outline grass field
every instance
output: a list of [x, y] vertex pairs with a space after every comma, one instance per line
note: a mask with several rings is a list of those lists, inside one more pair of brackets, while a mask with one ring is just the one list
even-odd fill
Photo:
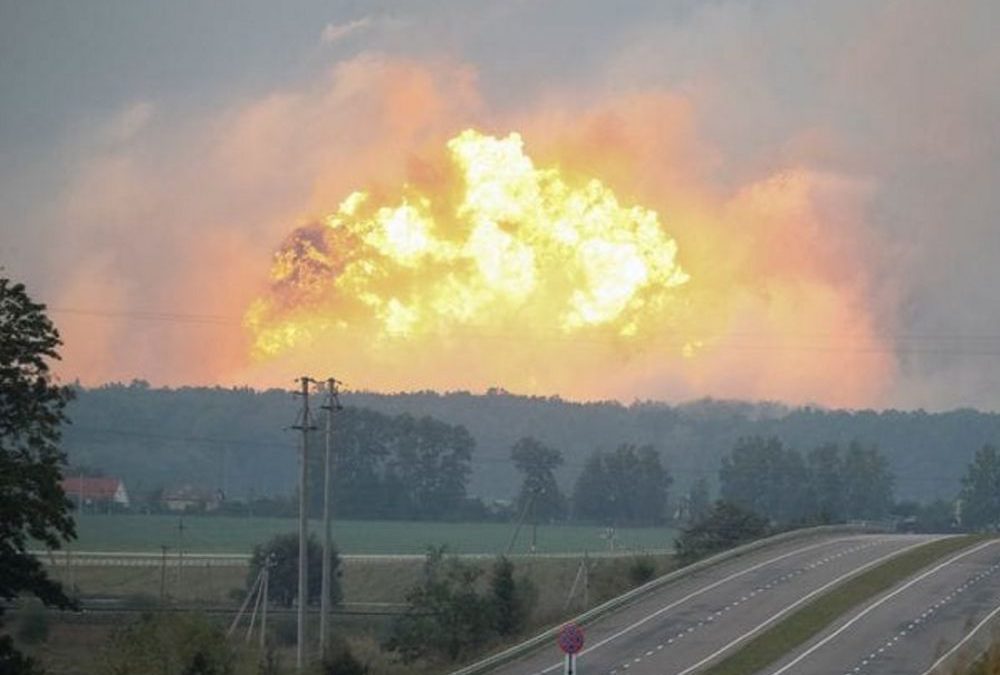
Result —
[[[206, 516], [126, 515], [77, 514], [78, 540], [72, 544], [72, 549], [84, 551], [125, 551], [158, 552], [163, 544], [175, 551], [182, 543], [184, 551], [249, 553], [253, 546], [277, 534], [298, 531], [295, 519]], [[335, 542], [342, 553], [400, 554], [425, 552], [429, 545], [446, 545], [451, 552], [495, 554], [504, 551], [513, 532], [513, 525], [508, 523], [461, 523], [390, 521], [335, 521], [333, 530]], [[575, 553], [604, 551], [608, 549], [607, 541], [601, 538], [603, 527], [577, 525], [547, 525], [538, 527], [537, 551], [541, 553]], [[676, 531], [670, 528], [625, 528], [617, 530], [617, 548], [632, 550], [663, 550], [671, 547]], [[532, 528], [526, 526], [521, 529], [514, 552], [528, 552]], [[320, 536], [321, 522], [311, 521], [310, 530]]]

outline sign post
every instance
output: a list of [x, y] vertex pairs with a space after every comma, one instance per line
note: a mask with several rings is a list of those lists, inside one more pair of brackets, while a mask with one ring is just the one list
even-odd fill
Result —
[[577, 675], [576, 660], [576, 655], [582, 650], [584, 643], [584, 635], [582, 629], [576, 624], [571, 622], [564, 625], [560, 631], [557, 642], [559, 647], [565, 653], [564, 671], [564, 675]]

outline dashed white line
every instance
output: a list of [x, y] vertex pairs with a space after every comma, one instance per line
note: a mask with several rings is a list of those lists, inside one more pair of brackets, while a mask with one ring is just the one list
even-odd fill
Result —
[[[793, 660], [770, 674], [772, 675], [780, 675], [798, 664], [813, 653], [827, 644], [852, 626], [869, 613], [902, 592], [958, 560], [973, 554], [989, 546], [996, 544], [997, 540], [986, 542], [960, 553], [937, 565], [931, 569], [911, 579], [906, 583], [869, 605], [833, 632], [803, 652]], [[861, 665], [867, 665], [863, 661]]]

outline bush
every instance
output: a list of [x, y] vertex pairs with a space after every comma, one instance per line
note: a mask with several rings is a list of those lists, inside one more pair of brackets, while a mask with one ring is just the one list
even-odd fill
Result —
[[675, 542], [675, 554], [680, 564], [688, 564], [694, 561], [764, 536], [769, 532], [767, 521], [756, 514], [724, 501], [718, 501], [704, 520], [683, 531], [681, 535]]
[[45, 642], [48, 638], [50, 626], [44, 607], [37, 603], [30, 603], [20, 612], [16, 637], [18, 641], [26, 645], [33, 645]]
[[10, 635], [0, 635], [0, 673], [16, 675], [44, 675], [44, 672], [39, 664], [33, 659], [26, 656], [14, 648], [13, 641]]
[[339, 644], [334, 647], [331, 654], [321, 665], [320, 669], [321, 675], [365, 675], [369, 672], [369, 668], [354, 656], [346, 644]]
[[235, 666], [235, 656], [220, 627], [197, 615], [147, 615], [115, 631], [100, 656], [97, 671], [110, 675], [233, 675]]
[[491, 599], [477, 592], [477, 581], [481, 575], [481, 570], [454, 557], [445, 557], [444, 547], [429, 551], [424, 567], [424, 580], [407, 593], [408, 611], [394, 622], [385, 648], [396, 653], [407, 663], [423, 658], [443, 658], [454, 661], [470, 650], [485, 644], [494, 633], [494, 613]]
[[[270, 573], [268, 597], [271, 601], [283, 607], [291, 607], [298, 594], [298, 576], [299, 540], [297, 532], [275, 536], [264, 544], [258, 545], [254, 548], [246, 583], [247, 589], [251, 588], [261, 568], [270, 557], [272, 561], [272, 568]], [[311, 536], [307, 543], [308, 575], [308, 604], [315, 604], [320, 599], [322, 570], [322, 546]], [[340, 582], [340, 559], [335, 547], [331, 553], [331, 573], [330, 596], [332, 604], [339, 604], [342, 597]]]
[[514, 578], [514, 565], [508, 558], [501, 556], [494, 565], [490, 582], [490, 592], [495, 631], [502, 636], [509, 636], [519, 633], [525, 626], [537, 601], [537, 590], [527, 577]]
[[630, 562], [628, 569], [628, 577], [632, 587], [637, 587], [642, 585], [653, 579], [656, 573], [656, 565], [654, 560], [649, 556], [636, 556]]
[[279, 615], [274, 617], [272, 622], [269, 616], [269, 632], [278, 646], [294, 646], [297, 642], [297, 617], [290, 615], [283, 616]]

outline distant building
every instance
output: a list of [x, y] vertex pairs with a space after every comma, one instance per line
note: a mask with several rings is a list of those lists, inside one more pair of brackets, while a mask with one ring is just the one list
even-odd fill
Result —
[[189, 511], [215, 511], [225, 499], [221, 490], [211, 490], [189, 485], [185, 485], [180, 487], [163, 491], [161, 499], [163, 507], [170, 511], [182, 512]]
[[121, 479], [112, 477], [78, 477], [66, 477], [60, 482], [68, 498], [75, 502], [81, 507], [91, 505], [108, 505], [115, 504], [127, 508], [130, 503], [129, 497], [124, 483]]

